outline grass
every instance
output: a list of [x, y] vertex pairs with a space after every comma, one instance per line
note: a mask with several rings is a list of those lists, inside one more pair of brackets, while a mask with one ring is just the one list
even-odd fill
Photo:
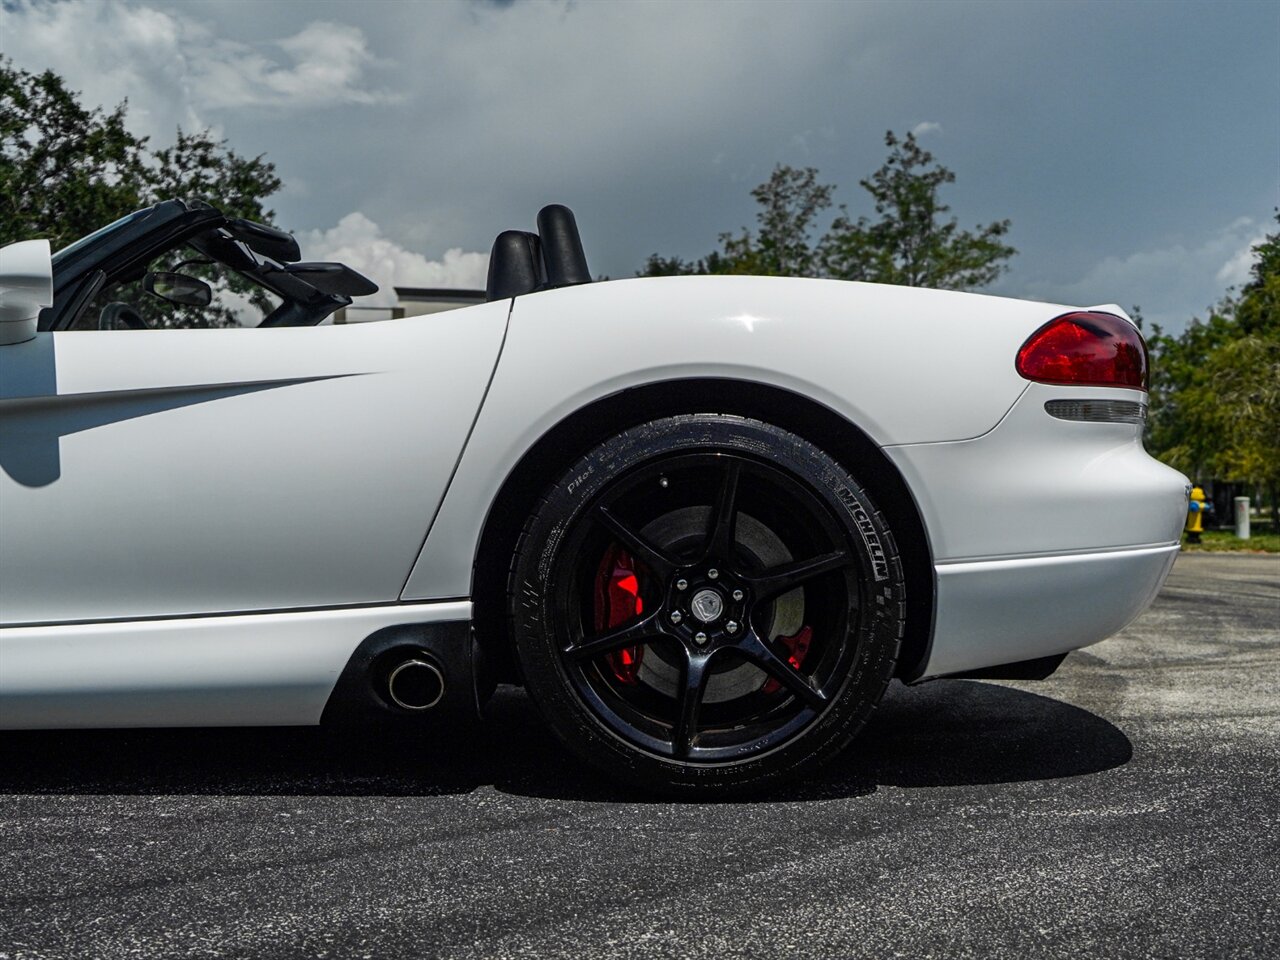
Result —
[[1238, 540], [1231, 531], [1205, 531], [1202, 535], [1202, 542], [1197, 545], [1188, 544], [1184, 533], [1182, 550], [1187, 551], [1230, 552], [1255, 552], [1280, 553], [1280, 534], [1268, 532], [1263, 533], [1253, 532], [1249, 540]]

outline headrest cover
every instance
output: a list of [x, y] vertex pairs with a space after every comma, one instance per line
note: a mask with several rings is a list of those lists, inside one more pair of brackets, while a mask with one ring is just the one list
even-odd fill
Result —
[[529, 293], [539, 289], [542, 284], [542, 262], [539, 239], [535, 234], [519, 231], [505, 231], [496, 238], [491, 252], [486, 289], [486, 297], [488, 301], [504, 299]]
[[537, 221], [546, 271], [546, 285], [551, 288], [592, 282], [573, 213], [566, 206], [555, 204], [544, 207], [538, 214]]

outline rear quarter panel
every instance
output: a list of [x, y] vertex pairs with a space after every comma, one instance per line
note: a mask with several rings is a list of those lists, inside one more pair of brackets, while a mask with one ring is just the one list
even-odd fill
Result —
[[524, 453], [558, 421], [590, 403], [632, 387], [674, 379], [731, 378], [776, 386], [815, 399], [858, 426], [880, 445], [963, 440], [984, 434], [1002, 418], [1028, 384], [1014, 370], [1015, 350], [1036, 327], [1069, 308], [953, 292], [809, 279], [741, 277], [674, 277], [613, 281], [534, 294], [515, 299], [507, 339], [491, 388], [455, 478], [406, 587], [403, 599], [469, 596], [474, 556], [486, 515], [503, 482]]

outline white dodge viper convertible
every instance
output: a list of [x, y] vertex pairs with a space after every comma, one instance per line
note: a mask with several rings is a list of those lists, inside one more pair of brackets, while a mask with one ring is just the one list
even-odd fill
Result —
[[[375, 286], [342, 264], [305, 263], [291, 236], [196, 203], [168, 201], [135, 213], [50, 256], [45, 240], [10, 245], [0, 259], [0, 728], [356, 723], [371, 718], [464, 722], [478, 715], [496, 682], [522, 683], [564, 745], [614, 777], [666, 793], [754, 790], [801, 774], [848, 745], [894, 678], [910, 683], [946, 676], [1046, 678], [1069, 651], [1107, 638], [1149, 605], [1174, 561], [1186, 504], [1187, 480], [1143, 451], [1147, 351], [1137, 328], [1115, 305], [1081, 308], [952, 292], [812, 279], [700, 276], [592, 282], [571, 212], [556, 205], [538, 215], [538, 233], [504, 232], [493, 246], [486, 303], [432, 315], [341, 326], [324, 320]], [[219, 269], [270, 309], [256, 328], [176, 327], [166, 309], [197, 317], [215, 293], [203, 278]]]

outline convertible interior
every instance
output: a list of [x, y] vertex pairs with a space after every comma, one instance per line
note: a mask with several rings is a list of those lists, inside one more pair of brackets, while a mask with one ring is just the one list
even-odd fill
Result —
[[[55, 304], [40, 317], [41, 330], [222, 326], [291, 327], [318, 325], [355, 298], [377, 293], [376, 283], [342, 263], [304, 261], [296, 238], [277, 228], [228, 215], [201, 201], [168, 200], [135, 212], [59, 251], [54, 257]], [[563, 205], [549, 205], [538, 212], [537, 232], [503, 231], [493, 243], [485, 296], [491, 302], [548, 289], [592, 282], [573, 213]], [[261, 317], [246, 323], [246, 303]], [[231, 304], [240, 309], [234, 318]]]
[[[340, 262], [304, 262], [295, 237], [274, 227], [225, 215], [207, 203], [168, 200], [133, 213], [57, 252], [53, 258], [55, 305], [41, 315], [40, 329], [145, 329], [155, 326], [204, 326], [233, 324], [228, 307], [215, 303], [219, 298], [252, 304], [262, 312], [261, 322], [250, 325], [268, 327], [313, 326], [359, 297], [377, 293], [377, 284]], [[211, 322], [215, 313], [227, 322]]]

